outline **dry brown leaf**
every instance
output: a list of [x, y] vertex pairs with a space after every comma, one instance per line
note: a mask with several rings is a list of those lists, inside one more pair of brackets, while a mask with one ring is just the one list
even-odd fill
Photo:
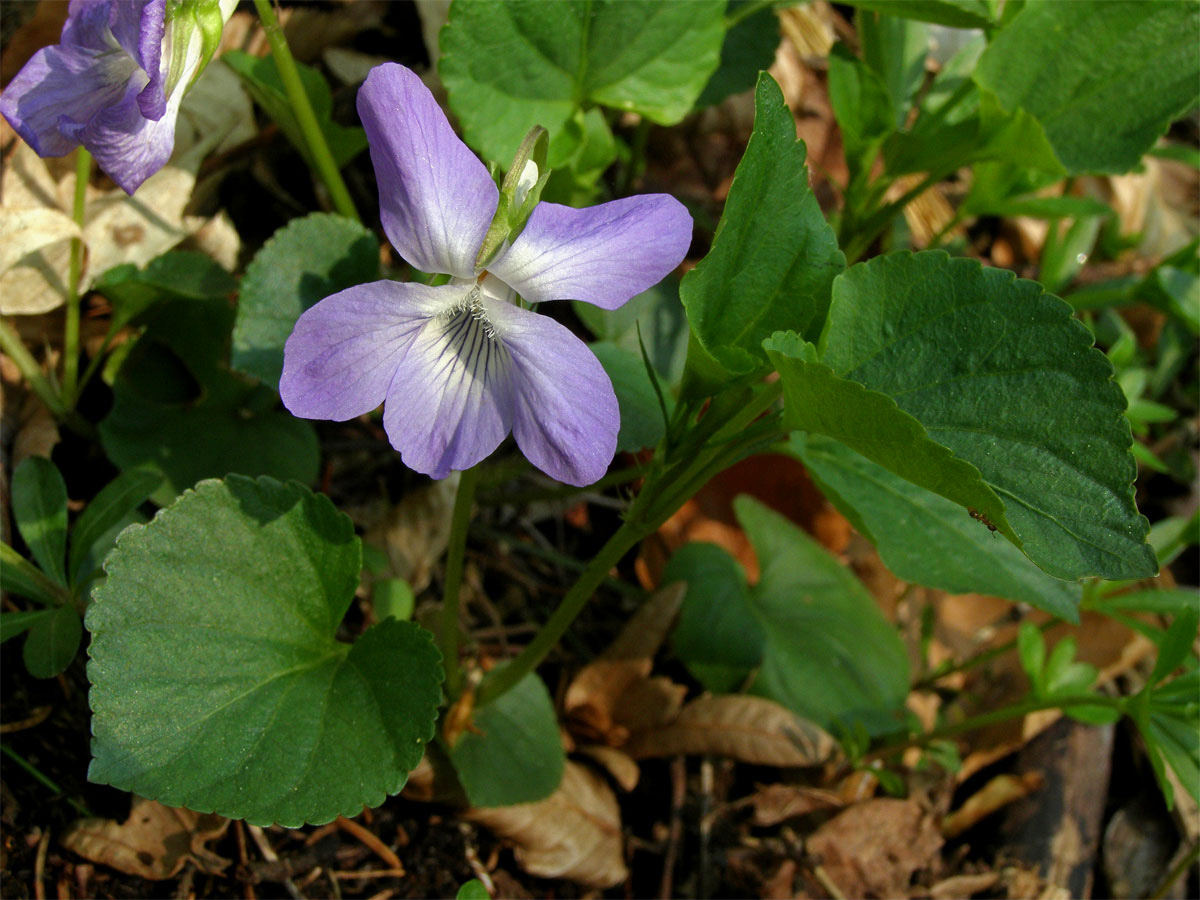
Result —
[[568, 879], [591, 887], [606, 888], [618, 884], [629, 876], [623, 854], [620, 812], [615, 796], [604, 779], [581, 764], [568, 760], [560, 788], [547, 799], [536, 803], [467, 811], [465, 817], [484, 825], [514, 845], [517, 860], [528, 873], [539, 877]]
[[166, 807], [155, 801], [135, 797], [128, 819], [122, 823], [106, 819], [83, 819], [74, 823], [62, 838], [62, 845], [93, 862], [102, 863], [123, 872], [154, 880], [174, 877], [189, 860], [207, 874], [221, 874], [231, 862], [213, 853], [205, 847], [206, 843], [224, 835], [230, 820], [215, 814], [200, 814], [187, 809]]
[[11, 448], [6, 448], [9, 467], [14, 469], [29, 456], [43, 456], [49, 458], [53, 447], [60, 442], [60, 434], [56, 420], [39, 397], [25, 385], [23, 376], [9, 357], [0, 354], [0, 429], [6, 436], [11, 435]]
[[1000, 872], [989, 872], [985, 873], [957, 875], [940, 881], [932, 886], [928, 891], [929, 896], [934, 900], [959, 900], [959, 898], [969, 898], [994, 886], [1000, 878]]
[[624, 749], [634, 758], [708, 753], [727, 756], [752, 764], [784, 766], [817, 766], [830, 759], [837, 747], [833, 738], [818, 726], [797, 716], [781, 705], [765, 698], [741, 695], [705, 696], [688, 703], [674, 721], [662, 727], [632, 734]]
[[945, 837], [952, 838], [961, 834], [987, 816], [1007, 805], [1039, 789], [1045, 781], [1039, 773], [1031, 772], [1023, 775], [1002, 774], [993, 778], [978, 791], [966, 800], [960, 808], [949, 814], [942, 820], [941, 831]]
[[365, 535], [366, 541], [384, 550], [389, 560], [391, 576], [407, 580], [417, 594], [429, 585], [435, 565], [445, 552], [449, 541], [451, 520], [459, 478], [457, 472], [448, 477], [408, 493], [377, 522], [368, 528]]
[[803, 786], [783, 784], [773, 784], [761, 788], [748, 799], [753, 809], [752, 823], [758, 826], [773, 826], [789, 819], [804, 815], [814, 811], [840, 808], [845, 804], [838, 795], [829, 791]]
[[618, 636], [601, 656], [607, 659], [626, 659], [653, 658], [668, 634], [677, 616], [686, 592], [686, 583], [680, 582], [663, 588], [646, 600], [625, 625]]
[[818, 858], [830, 880], [848, 897], [897, 897], [906, 895], [914, 873], [931, 865], [944, 841], [930, 815], [912, 800], [877, 798], [848, 808], [820, 827], [807, 841], [807, 851]]
[[640, 767], [635, 761], [620, 749], [601, 745], [587, 745], [577, 748], [577, 752], [588, 757], [603, 767], [616, 782], [621, 789], [627, 792], [632, 791], [637, 785], [640, 775]]

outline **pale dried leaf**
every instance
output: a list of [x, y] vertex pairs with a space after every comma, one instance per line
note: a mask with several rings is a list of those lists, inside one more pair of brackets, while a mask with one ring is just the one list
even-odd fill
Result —
[[837, 746], [833, 738], [818, 726], [797, 716], [779, 704], [764, 698], [739, 695], [710, 696], [706, 694], [684, 707], [677, 719], [663, 727], [633, 734], [624, 749], [634, 758], [683, 754], [712, 754], [728, 756], [748, 763], [781, 766], [816, 766], [831, 758]]
[[848, 808], [823, 825], [809, 837], [805, 848], [817, 858], [831, 880], [846, 897], [896, 897], [906, 895], [913, 873], [932, 865], [944, 841], [931, 817], [915, 801], [886, 798], [876, 798]]
[[576, 749], [577, 752], [588, 757], [603, 767], [616, 782], [621, 789], [627, 792], [632, 791], [637, 785], [640, 775], [640, 767], [634, 760], [621, 750], [613, 747], [598, 745], [585, 745]]
[[677, 582], [657, 591], [639, 608], [622, 629], [618, 636], [601, 656], [606, 659], [624, 659], [653, 658], [668, 634], [677, 616], [686, 592], [686, 582]]
[[816, 811], [840, 808], [845, 804], [837, 794], [825, 790], [797, 785], [773, 784], [761, 788], [748, 799], [753, 809], [752, 824], [765, 827], [777, 825], [784, 821]]
[[222, 210], [208, 220], [196, 231], [180, 245], [180, 249], [194, 250], [208, 256], [228, 271], [232, 272], [236, 269], [241, 248], [241, 240], [236, 228], [226, 212]]
[[1000, 872], [986, 872], [988, 873], [958, 875], [945, 879], [932, 886], [928, 892], [932, 900], [958, 900], [958, 898], [969, 898], [994, 886], [1000, 878]]
[[993, 778], [978, 791], [966, 800], [960, 808], [949, 814], [942, 820], [941, 833], [948, 838], [956, 837], [990, 814], [1011, 803], [1028, 795], [1042, 786], [1045, 780], [1037, 771], [1022, 775], [1001, 774]]
[[605, 659], [601, 658], [585, 666], [569, 685], [563, 700], [564, 712], [578, 730], [586, 735], [611, 743], [606, 739], [614, 724], [614, 712], [623, 693], [634, 684], [647, 679], [652, 667], [651, 659]]
[[73, 824], [62, 838], [63, 846], [93, 862], [102, 863], [125, 873], [155, 880], [173, 877], [191, 860], [201, 871], [211, 874], [221, 874], [231, 862], [213, 853], [205, 847], [206, 843], [224, 835], [230, 820], [215, 814], [202, 814], [181, 808], [170, 808], [150, 800], [135, 797], [129, 817], [122, 823], [106, 819], [82, 819]]
[[384, 518], [367, 529], [365, 536], [366, 541], [384, 550], [389, 560], [391, 576], [406, 580], [418, 594], [431, 583], [434, 566], [445, 552], [449, 540], [451, 519], [459, 478], [459, 473], [452, 473], [450, 477], [411, 492], [388, 511]]
[[614, 794], [604, 779], [580, 764], [568, 760], [560, 788], [546, 800], [531, 804], [471, 810], [465, 814], [468, 819], [481, 823], [514, 845], [517, 860], [528, 873], [539, 877], [568, 879], [591, 887], [606, 888], [618, 884], [629, 876], [623, 857], [620, 811]]

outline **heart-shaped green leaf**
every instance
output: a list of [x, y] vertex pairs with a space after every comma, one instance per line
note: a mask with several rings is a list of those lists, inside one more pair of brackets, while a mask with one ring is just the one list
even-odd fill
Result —
[[428, 633], [415, 624], [389, 619], [369, 629], [351, 645], [334, 638], [358, 582], [362, 552], [350, 521], [325, 498], [295, 483], [231, 476], [203, 482], [145, 525], [126, 529], [106, 564], [107, 578], [88, 609], [94, 743], [89, 778], [177, 806], [288, 826], [329, 821], [340, 814], [352, 815], [400, 790], [433, 734], [442, 676], [438, 654]]

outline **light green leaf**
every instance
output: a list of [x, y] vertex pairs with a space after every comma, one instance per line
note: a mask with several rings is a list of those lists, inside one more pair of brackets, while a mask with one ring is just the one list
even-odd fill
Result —
[[829, 54], [829, 97], [842, 137], [851, 177], [856, 180], [873, 162], [883, 140], [896, 129], [892, 99], [883, 78], [842, 43], [837, 43]]
[[45, 617], [32, 624], [23, 649], [23, 660], [30, 674], [37, 678], [51, 678], [66, 670], [74, 659], [81, 641], [83, 628], [79, 613], [72, 604], [66, 604], [56, 608]]
[[[272, 56], [256, 57], [238, 50], [228, 50], [220, 58], [240, 78], [253, 99], [266, 111], [308, 163], [310, 169], [315, 170], [305, 138], [283, 84]], [[318, 124], [338, 167], [344, 166], [367, 147], [365, 131], [359, 127], [346, 127], [332, 121], [332, 96], [325, 78], [315, 69], [300, 63], [295, 63], [300, 80], [311, 105]]]
[[1190, 2], [1114, 2], [1110, 0], [1080, 0], [1070, 3], [1029, 3], [995, 37], [981, 59], [974, 78], [997, 95], [1008, 110], [1023, 108], [1042, 123], [1059, 159], [1070, 172], [1128, 172], [1165, 131], [1169, 123], [1197, 103], [1200, 80], [1200, 7]]
[[69, 572], [72, 585], [76, 582], [83, 564], [99, 538], [119, 523], [144, 502], [161, 483], [163, 478], [162, 473], [154, 469], [138, 469], [134, 468], [121, 474], [101, 490], [89, 503], [77, 520], [71, 532], [71, 542]]
[[475, 710], [473, 718], [474, 729], [463, 732], [449, 751], [449, 756], [472, 807], [494, 807], [534, 802], [550, 795], [558, 788], [563, 776], [565, 758], [553, 703], [545, 686], [535, 673], [530, 673], [495, 701]]
[[555, 139], [568, 119], [587, 104], [599, 104], [637, 113], [660, 125], [677, 124], [691, 109], [718, 65], [724, 32], [723, 0], [647, 0], [634, 4], [610, 0], [561, 0], [553, 3], [521, 0], [507, 3], [460, 3], [453, 5], [440, 39], [439, 73], [449, 93], [450, 106], [461, 123], [466, 141], [487, 158], [507, 165], [531, 124], [541, 124]]
[[733, 182], [711, 252], [682, 279], [681, 294], [693, 332], [705, 350], [732, 374], [744, 375], [766, 367], [762, 341], [778, 329], [790, 329], [815, 338], [825, 319], [833, 278], [845, 268], [845, 260], [808, 184], [805, 144], [796, 140], [794, 120], [775, 81], [765, 73], [760, 76], [755, 95], [756, 110], [754, 131]]
[[313, 425], [279, 409], [278, 395], [271, 388], [253, 383], [229, 371], [225, 363], [233, 312], [224, 301], [193, 301], [159, 302], [146, 316], [146, 329], [125, 359], [114, 384], [114, 406], [98, 430], [107, 455], [122, 469], [151, 465], [164, 473], [164, 482], [150, 497], [161, 506], [201, 479], [236, 472], [248, 475], [264, 474], [306, 482], [316, 479], [320, 454]]
[[337, 629], [358, 585], [362, 553], [351, 522], [325, 498], [297, 484], [231, 476], [201, 483], [146, 525], [127, 528], [106, 563], [107, 578], [88, 609], [93, 748], [89, 779], [177, 806], [292, 827], [354, 814], [400, 790], [433, 734], [441, 682], [440, 657], [428, 633], [415, 624], [389, 619], [367, 630], [351, 645], [336, 640]]
[[277, 389], [282, 370], [284, 345], [301, 313], [319, 301], [348, 287], [379, 279], [379, 243], [373, 234], [359, 223], [335, 214], [315, 213], [292, 221], [276, 232], [263, 246], [248, 266], [242, 282], [233, 334], [231, 366]]
[[687, 544], [673, 554], [662, 576], [661, 583], [665, 586], [677, 581], [685, 582], [687, 587], [677, 623], [672, 635], [672, 646], [676, 655], [705, 688], [715, 693], [727, 693], [737, 690], [762, 660], [766, 639], [762, 626], [752, 611], [745, 575], [739, 563], [719, 546], [697, 542]]
[[[834, 285], [834, 299], [821, 347], [821, 362], [843, 378], [897, 402], [899, 409], [922, 424], [926, 436], [952, 452], [954, 463], [974, 470], [1005, 505], [975, 503], [920, 481], [915, 482], [979, 512], [1049, 574], [1065, 579], [1099, 576], [1111, 579], [1147, 577], [1158, 568], [1145, 537], [1149, 526], [1134, 506], [1132, 484], [1137, 469], [1128, 451], [1132, 440], [1124, 412], [1125, 402], [1106, 356], [1091, 347], [1092, 335], [1072, 317], [1070, 307], [1032, 282], [938, 252], [892, 254], [854, 267]], [[880, 436], [881, 422], [862, 426], [877, 433], [871, 440], [893, 444], [891, 461], [865, 451], [837, 434], [831, 434], [892, 471], [914, 480], [898, 468], [925, 465], [896, 459], [899, 435]], [[850, 412], [826, 407], [820, 416], [845, 418]]]
[[903, 704], [908, 691], [908, 659], [900, 638], [861, 583], [816, 542], [782, 516], [745, 495], [734, 501], [736, 516], [755, 549], [761, 568], [760, 582], [751, 590], [750, 603], [766, 637], [763, 659], [751, 691], [782, 703], [803, 717], [829, 728], [834, 723], [860, 723], [873, 735], [896, 730], [903, 720]]
[[490, 896], [486, 888], [482, 882], [477, 879], [471, 879], [463, 884], [459, 889], [456, 895], [456, 900], [490, 900]]
[[415, 604], [414, 590], [409, 582], [400, 578], [385, 578], [372, 585], [372, 606], [377, 619], [381, 621], [390, 616], [402, 621], [406, 621], [412, 618]]
[[67, 530], [67, 491], [62, 477], [54, 463], [45, 457], [31, 456], [18, 465], [12, 475], [11, 494], [12, 511], [17, 528], [41, 570], [61, 585], [67, 585], [65, 566]]
[[986, 0], [845, 0], [847, 5], [895, 16], [959, 28], [979, 28], [994, 24], [993, 6]]
[[[597, 342], [589, 345], [610, 378], [619, 403], [620, 415], [620, 429], [617, 442], [617, 452], [632, 451], [657, 445], [664, 433], [666, 425], [656, 392], [641, 356], [608, 342]], [[669, 394], [663, 394], [668, 416], [675, 404]]]
[[1180, 666], [1191, 653], [1200, 620], [1200, 614], [1195, 606], [1187, 606], [1180, 609], [1160, 645], [1155, 667], [1148, 681], [1149, 685], [1155, 685], [1164, 679]]
[[0, 542], [0, 584], [4, 591], [24, 597], [46, 606], [55, 606], [69, 601], [69, 594], [65, 586], [51, 581], [46, 575], [7, 544]]
[[1023, 669], [1032, 683], [1034, 696], [1045, 695], [1045, 670], [1046, 650], [1044, 635], [1036, 625], [1029, 621], [1024, 621], [1018, 631], [1017, 646], [1019, 659]]
[[[1071, 622], [1077, 622], [1081, 587], [1046, 575], [1011, 543], [983, 527], [958, 505], [900, 477], [836, 441], [819, 435], [795, 434], [788, 445], [788, 451], [798, 457], [826, 495], [854, 526], [875, 544], [885, 565], [901, 579], [953, 593], [979, 593], [1028, 603]], [[938, 547], [938, 552], [930, 554], [929, 547]]]

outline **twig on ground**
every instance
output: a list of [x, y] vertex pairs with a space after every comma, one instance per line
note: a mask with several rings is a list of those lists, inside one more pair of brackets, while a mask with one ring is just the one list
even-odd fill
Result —
[[36, 900], [45, 900], [45, 892], [43, 882], [45, 866], [50, 836], [50, 830], [45, 830], [38, 845], [35, 862], [34, 881], [34, 891]]
[[680, 755], [672, 759], [670, 771], [672, 787], [671, 810], [671, 821], [659, 895], [662, 900], [669, 900], [673, 895], [672, 889], [673, 873], [682, 836], [682, 811], [686, 796], [686, 758]]
[[389, 868], [403, 872], [404, 868], [401, 862], [393, 851], [383, 843], [379, 837], [360, 824], [340, 815], [336, 821], [337, 826], [357, 839], [376, 854]]

